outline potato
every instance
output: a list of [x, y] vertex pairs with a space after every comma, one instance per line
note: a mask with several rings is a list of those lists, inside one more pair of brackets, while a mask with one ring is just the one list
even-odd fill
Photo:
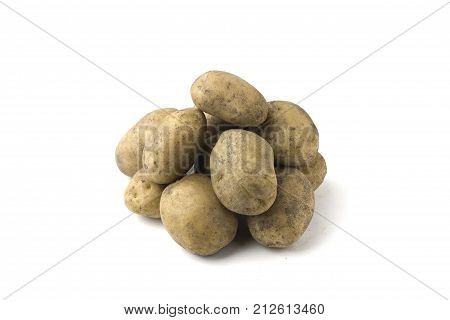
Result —
[[287, 170], [282, 170], [278, 171], [278, 181], [279, 187], [277, 197], [272, 207], [266, 213], [256, 216], [251, 216], [247, 217], [247, 221], [250, 232], [253, 238], [261, 244], [268, 247], [281, 248], [286, 247], [292, 244], [303, 234], [310, 222], [313, 215], [315, 203], [313, 189], [307, 177], [298, 169], [290, 168]]
[[149, 178], [144, 169], [140, 169], [131, 179], [124, 195], [126, 205], [129, 210], [135, 213], [152, 218], [160, 218], [160, 210], [159, 208], [161, 195], [164, 189], [164, 186], [155, 183], [149, 180]]
[[162, 108], [154, 111], [148, 114], [138, 121], [122, 138], [116, 148], [115, 155], [117, 165], [121, 172], [128, 176], [132, 177], [142, 166], [142, 154], [145, 143], [145, 134], [152, 135], [154, 134], [160, 122], [172, 112], [177, 110], [173, 108]]
[[160, 208], [162, 221], [166, 229], [174, 240], [182, 247], [195, 254], [203, 256], [212, 255], [230, 243], [234, 238], [237, 232], [238, 222], [236, 215], [224, 207], [219, 201], [213, 191], [211, 181], [208, 177], [196, 174], [185, 177], [175, 183], [168, 186], [164, 191], [161, 197]]
[[257, 126], [264, 122], [267, 116], [268, 108], [268, 104], [260, 92], [244, 80], [232, 74], [220, 71], [210, 71], [199, 76], [191, 86], [191, 96], [196, 107], [205, 112], [221, 119], [229, 123], [245, 126]]
[[262, 135], [269, 143], [272, 147], [274, 152], [276, 164], [280, 166], [293, 166], [298, 167], [307, 164], [315, 159], [318, 151], [319, 143], [319, 134], [317, 129], [312, 120], [306, 112], [296, 104], [285, 101], [274, 101], [270, 103], [269, 111], [266, 122], [263, 125], [263, 130]]
[[206, 122], [204, 114], [199, 110], [195, 108], [189, 108], [182, 110], [173, 112], [161, 122], [157, 130], [157, 134], [147, 141], [144, 149], [143, 160], [143, 167], [148, 171], [149, 179], [154, 182], [160, 184], [167, 184], [172, 182], [184, 175], [193, 165], [196, 157], [201, 147]]
[[221, 203], [230, 210], [245, 215], [257, 215], [263, 213], [272, 205], [275, 200], [277, 192], [277, 182], [274, 167], [273, 152], [270, 146], [265, 140], [254, 133], [239, 129], [232, 129], [221, 134], [219, 140], [212, 151], [210, 159], [211, 177], [214, 190]]
[[314, 190], [316, 190], [322, 183], [327, 173], [327, 168], [325, 160], [321, 154], [317, 152], [317, 155], [315, 159], [310, 163], [299, 168], [306, 176], [310, 182]]

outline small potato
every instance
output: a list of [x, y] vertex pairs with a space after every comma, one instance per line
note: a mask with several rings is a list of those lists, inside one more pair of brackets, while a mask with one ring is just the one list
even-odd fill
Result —
[[212, 184], [215, 192], [222, 204], [230, 210], [245, 215], [257, 215], [263, 213], [272, 205], [275, 200], [277, 192], [277, 183], [273, 161], [273, 151], [269, 144], [262, 138], [256, 134], [251, 132], [239, 129], [232, 129], [221, 134], [219, 140], [213, 149], [210, 159], [210, 164]]
[[220, 71], [210, 71], [199, 76], [191, 86], [191, 96], [196, 107], [205, 112], [221, 119], [229, 123], [245, 126], [257, 126], [264, 122], [267, 116], [268, 109], [268, 105], [265, 99], [260, 92], [244, 80], [232, 74]]
[[160, 208], [162, 221], [166, 229], [174, 240], [182, 247], [195, 254], [203, 256], [212, 255], [230, 243], [234, 238], [237, 232], [238, 222], [236, 215], [224, 207], [219, 201], [213, 191], [211, 181], [208, 177], [196, 174], [185, 177], [178, 181], [168, 186], [164, 191], [161, 197]]
[[122, 138], [116, 148], [115, 155], [117, 166], [125, 175], [132, 177], [142, 166], [142, 154], [145, 143], [145, 135], [153, 135], [160, 122], [172, 112], [177, 110], [173, 108], [162, 108], [154, 111], [148, 114], [138, 121]]
[[144, 169], [140, 169], [132, 178], [125, 192], [125, 203], [128, 209], [133, 212], [151, 218], [160, 218], [160, 207], [159, 209], [161, 195], [164, 189], [164, 186], [155, 183], [150, 180]]
[[327, 173], [327, 168], [325, 160], [322, 155], [318, 153], [315, 159], [310, 163], [299, 168], [306, 176], [310, 182], [314, 190], [316, 190], [322, 183]]
[[253, 238], [261, 244], [268, 247], [281, 248], [286, 247], [292, 244], [303, 234], [310, 222], [313, 215], [315, 203], [313, 189], [306, 176], [296, 169], [290, 167], [288, 171], [278, 171], [278, 180], [279, 188], [277, 198], [272, 206], [266, 213], [256, 216], [251, 216], [247, 217], [247, 221], [250, 232]]
[[159, 184], [168, 184], [185, 175], [194, 164], [195, 158], [201, 148], [206, 121], [203, 112], [195, 108], [190, 108], [173, 112], [161, 122], [157, 130], [157, 134], [147, 141], [144, 149], [143, 160], [143, 167], [147, 170], [150, 180]]
[[269, 143], [272, 147], [274, 152], [276, 164], [282, 166], [292, 166], [299, 167], [308, 163], [315, 159], [318, 151], [319, 143], [319, 134], [317, 129], [312, 120], [306, 112], [296, 104], [285, 101], [274, 101], [270, 103], [269, 111], [266, 122], [263, 125], [263, 130], [262, 135]]

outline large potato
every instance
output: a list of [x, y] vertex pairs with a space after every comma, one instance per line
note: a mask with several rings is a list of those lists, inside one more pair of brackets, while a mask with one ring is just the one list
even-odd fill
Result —
[[306, 176], [310, 182], [314, 190], [316, 190], [322, 183], [327, 173], [327, 168], [325, 160], [321, 154], [317, 152], [317, 155], [315, 159], [310, 163], [299, 168]]
[[154, 135], [159, 124], [163, 119], [176, 110], [173, 108], [162, 108], [154, 111], [148, 114], [138, 121], [122, 138], [116, 147], [115, 156], [118, 168], [126, 175], [132, 177], [142, 166], [142, 154], [145, 143], [145, 136], [146, 134], [150, 136]]
[[143, 157], [143, 167], [147, 170], [149, 177], [153, 182], [161, 184], [169, 184], [185, 174], [193, 165], [197, 154], [201, 147], [203, 134], [206, 122], [203, 112], [195, 108], [189, 108], [182, 110], [173, 112], [160, 123], [156, 135], [146, 141]]
[[314, 211], [314, 195], [312, 186], [306, 176], [298, 169], [290, 168], [287, 170], [282, 170], [278, 172], [278, 181], [279, 187], [277, 197], [272, 207], [266, 213], [256, 216], [251, 216], [247, 217], [248, 226], [252, 236], [256, 241], [265, 246], [279, 248], [286, 247], [292, 244], [303, 234], [310, 222]]
[[135, 213], [152, 218], [160, 218], [160, 207], [159, 209], [161, 195], [164, 189], [164, 186], [155, 183], [149, 180], [149, 177], [144, 169], [140, 169], [131, 179], [124, 195], [126, 205], [129, 210]]
[[203, 74], [195, 80], [191, 88], [191, 95], [195, 105], [203, 111], [230, 123], [245, 126], [257, 126], [266, 120], [268, 109], [268, 104], [262, 94], [251, 85], [242, 79], [232, 74], [220, 71], [210, 71]]
[[269, 144], [262, 138], [256, 134], [251, 132], [239, 129], [232, 129], [221, 134], [219, 140], [213, 149], [211, 154], [210, 161], [211, 177], [214, 190], [221, 203], [230, 210], [245, 215], [257, 215], [263, 213], [272, 205], [275, 200], [277, 192], [277, 182], [274, 168], [273, 151]]
[[236, 235], [238, 224], [237, 218], [235, 214], [225, 208], [219, 201], [213, 191], [210, 179], [205, 176], [194, 174], [185, 177], [167, 187], [161, 196], [160, 209], [162, 221], [166, 229], [174, 240], [181, 246], [186, 249], [195, 254], [204, 256], [214, 254], [232, 241]]
[[269, 143], [273, 149], [277, 165], [286, 166], [294, 166], [298, 167], [306, 164], [314, 160], [317, 154], [319, 145], [319, 134], [317, 129], [312, 120], [306, 112], [296, 104], [285, 101], [274, 101], [270, 103], [269, 111], [266, 122], [263, 125], [263, 130], [262, 135]]

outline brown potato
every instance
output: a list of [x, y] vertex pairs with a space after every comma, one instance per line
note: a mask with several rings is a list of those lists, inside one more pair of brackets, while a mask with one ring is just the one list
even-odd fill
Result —
[[162, 221], [166, 229], [174, 240], [181, 246], [186, 249], [195, 254], [203, 256], [212, 255], [230, 243], [234, 238], [237, 231], [238, 223], [236, 215], [232, 212], [226, 209], [219, 201], [213, 191], [210, 178], [197, 174], [193, 174], [185, 177], [178, 181], [168, 186], [164, 191], [161, 197], [160, 208]]
[[121, 172], [128, 176], [132, 177], [142, 166], [142, 154], [145, 143], [145, 134], [150, 136], [154, 134], [160, 122], [172, 112], [177, 110], [173, 108], [164, 108], [162, 109], [158, 109], [146, 115], [137, 122], [122, 138], [116, 147], [115, 156], [117, 165]]
[[254, 133], [239, 129], [232, 129], [221, 134], [219, 140], [212, 151], [210, 159], [211, 177], [214, 190], [221, 203], [230, 210], [245, 215], [257, 215], [263, 213], [272, 205], [275, 200], [277, 192], [277, 182], [274, 167], [273, 152], [270, 146], [265, 140]]
[[166, 117], [160, 124], [157, 131], [157, 134], [147, 141], [144, 149], [143, 160], [143, 167], [148, 171], [149, 179], [156, 183], [163, 184], [168, 184], [185, 175], [194, 164], [195, 158], [201, 148], [204, 131], [206, 122], [204, 114], [199, 110], [195, 108], [189, 108], [171, 113], [170, 117]]
[[317, 152], [317, 155], [315, 159], [310, 163], [299, 168], [306, 176], [310, 182], [314, 190], [316, 190], [322, 183], [327, 173], [327, 168], [325, 160], [321, 154]]
[[306, 177], [299, 169], [290, 168], [286, 171], [282, 170], [278, 171], [278, 181], [279, 187], [277, 197], [272, 207], [266, 213], [256, 216], [251, 216], [247, 217], [247, 221], [250, 232], [253, 238], [261, 244], [268, 247], [281, 248], [286, 247], [292, 244], [304, 233], [312, 218], [314, 210], [314, 195], [312, 186]]
[[140, 169], [131, 179], [124, 195], [126, 205], [129, 210], [135, 213], [152, 218], [160, 218], [160, 198], [165, 186], [157, 184], [150, 180], [144, 169]]
[[315, 159], [318, 151], [319, 143], [319, 134], [317, 128], [308, 114], [300, 107], [293, 103], [285, 101], [272, 101], [270, 105], [267, 119], [263, 125], [263, 130], [262, 135], [269, 143], [272, 147], [274, 152], [276, 164], [280, 166], [292, 166], [299, 167], [308, 163]]
[[229, 123], [245, 126], [257, 126], [265, 121], [267, 116], [268, 108], [268, 104], [260, 92], [244, 80], [232, 74], [220, 71], [210, 71], [203, 74], [196, 79], [191, 88], [191, 95], [196, 107], [205, 112], [221, 119]]

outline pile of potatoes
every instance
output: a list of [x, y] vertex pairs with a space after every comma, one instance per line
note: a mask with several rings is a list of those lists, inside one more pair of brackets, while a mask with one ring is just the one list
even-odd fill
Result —
[[138, 121], [121, 139], [116, 149], [116, 161], [119, 169], [131, 179], [125, 193], [125, 205], [133, 212], [151, 218], [161, 218], [163, 225], [174, 240], [182, 247], [195, 254], [205, 256], [214, 254], [227, 245], [234, 239], [238, 229], [238, 215], [244, 216], [252, 237], [263, 246], [281, 248], [291, 245], [303, 234], [310, 222], [314, 212], [314, 191], [323, 181], [327, 171], [325, 160], [319, 152], [319, 133], [310, 116], [298, 105], [285, 101], [267, 102], [260, 92], [244, 80], [232, 74], [220, 71], [209, 71], [197, 78], [191, 88], [191, 94], [195, 107], [179, 110], [172, 108], [159, 109], [148, 114]]

